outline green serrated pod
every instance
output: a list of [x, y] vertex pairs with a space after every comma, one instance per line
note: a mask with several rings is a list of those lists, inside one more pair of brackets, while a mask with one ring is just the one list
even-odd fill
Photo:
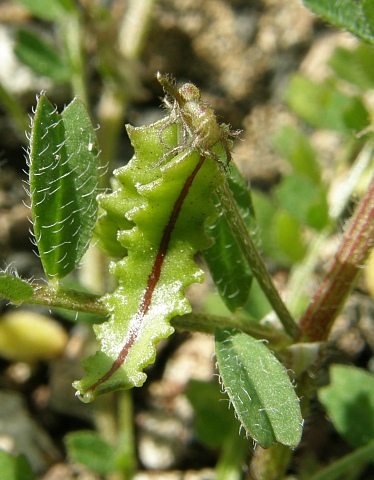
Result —
[[[83, 380], [73, 383], [81, 400], [90, 401], [99, 395], [118, 389], [124, 389], [142, 385], [146, 378], [143, 368], [153, 362], [155, 357], [155, 345], [160, 339], [168, 337], [173, 331], [169, 321], [175, 316], [186, 314], [192, 310], [184, 292], [188, 285], [203, 281], [203, 273], [194, 262], [194, 256], [197, 251], [208, 247], [212, 242], [205, 232], [205, 223], [216, 215], [216, 210], [210, 199], [212, 193], [224, 180], [223, 169], [216, 160], [190, 148], [167, 158], [167, 162], [163, 161], [165, 155], [178, 145], [178, 125], [167, 118], [142, 128], [126, 127], [136, 153], [128, 165], [117, 170], [115, 174], [121, 185], [114, 193], [98, 197], [100, 205], [113, 218], [123, 219], [118, 234], [118, 240], [129, 254], [110, 268], [118, 280], [118, 289], [105, 297], [105, 303], [111, 313], [109, 321], [95, 327], [95, 332], [100, 344], [100, 351], [85, 361], [84, 365], [87, 375]], [[215, 149], [222, 154], [222, 147], [218, 144]]]

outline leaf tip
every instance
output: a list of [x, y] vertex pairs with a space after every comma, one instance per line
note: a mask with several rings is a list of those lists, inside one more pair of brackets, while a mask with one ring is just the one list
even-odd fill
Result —
[[77, 390], [75, 394], [76, 397], [84, 403], [88, 403], [92, 402], [95, 398], [95, 396], [93, 392], [89, 390], [88, 390], [85, 392], [82, 391], [79, 387], [79, 381], [76, 381], [72, 384], [74, 388], [77, 388]]

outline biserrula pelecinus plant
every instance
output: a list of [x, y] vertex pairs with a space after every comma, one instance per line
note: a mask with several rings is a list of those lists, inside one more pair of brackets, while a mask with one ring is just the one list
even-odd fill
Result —
[[[48, 280], [47, 285], [24, 281], [8, 269], [0, 274], [0, 295], [16, 304], [28, 302], [107, 316], [110, 320], [94, 328], [101, 344], [98, 353], [86, 362], [87, 376], [75, 384], [82, 399], [88, 401], [105, 392], [118, 388], [128, 388], [133, 380], [145, 381], [142, 366], [151, 361], [157, 336], [168, 335], [173, 328], [212, 333], [216, 338], [216, 357], [224, 387], [247, 434], [266, 447], [278, 442], [293, 447], [298, 443], [301, 433], [301, 419], [297, 398], [283, 366], [275, 357], [288, 359], [287, 365], [299, 373], [294, 354], [325, 341], [333, 323], [367, 258], [374, 238], [374, 179], [370, 184], [343, 237], [341, 246], [308, 308], [304, 312], [305, 304], [295, 309], [289, 299], [290, 281], [287, 286], [287, 306], [302, 316], [297, 326], [274, 288], [251, 236], [255, 228], [248, 190], [233, 164], [227, 166], [231, 145], [229, 128], [218, 123], [213, 111], [200, 101], [198, 91], [188, 83], [180, 92], [167, 77], [158, 76], [169, 96], [165, 100], [167, 117], [154, 125], [128, 130], [136, 153], [129, 166], [118, 170], [115, 192], [97, 197], [98, 171], [98, 148], [95, 131], [82, 103], [76, 99], [60, 115], [43, 94], [39, 97], [34, 119], [30, 147], [30, 189], [35, 239]], [[362, 399], [370, 398], [372, 379], [359, 377], [351, 367], [331, 370], [331, 387], [320, 390], [319, 396], [336, 428], [349, 442], [354, 437], [356, 450], [312, 478], [340, 478], [350, 468], [372, 458], [373, 441], [367, 444], [369, 427], [362, 436], [360, 418], [370, 418], [370, 408], [363, 416]], [[115, 292], [100, 296], [64, 288], [59, 281], [78, 266], [92, 236], [92, 229], [95, 241], [108, 256], [116, 258], [111, 269], [119, 284]], [[215, 244], [203, 252], [220, 296], [233, 315], [229, 317], [198, 314], [174, 315], [190, 308], [183, 291], [185, 285], [201, 276], [192, 259], [192, 253], [211, 243], [204, 232], [214, 239]], [[371, 1], [303, 0], [305, 4], [326, 20], [347, 29], [370, 44], [374, 43], [374, 12]], [[357, 108], [337, 100], [335, 86], [330, 84], [331, 97], [322, 89], [314, 95], [311, 110], [298, 98], [303, 118], [315, 114], [318, 128], [342, 127], [336, 116], [326, 112], [326, 98], [352, 131], [370, 133], [370, 115], [361, 108], [364, 122], [356, 129], [352, 127], [352, 116], [358, 124]], [[283, 330], [252, 321], [238, 313], [247, 297], [254, 275], [282, 323]], [[254, 478], [281, 478], [291, 456], [290, 449], [277, 445], [267, 450], [256, 448], [250, 471]], [[195, 207], [204, 206], [203, 228], [196, 229], [195, 242], [190, 250], [171, 255], [178, 235], [184, 237], [181, 244], [191, 246], [193, 226], [185, 212], [194, 210], [190, 200], [201, 194]], [[115, 146], [113, 139], [118, 129], [99, 116], [103, 163], [108, 163]], [[342, 67], [345, 74], [357, 76], [360, 85], [372, 77], [369, 62], [362, 62], [369, 74], [364, 76], [361, 68], [347, 69], [348, 62], [345, 58]], [[310, 393], [305, 375], [297, 377], [297, 394], [306, 396], [300, 403], [306, 412]], [[68, 19], [65, 35], [74, 51], [79, 53], [76, 24]], [[294, 230], [287, 227], [288, 249], [295, 253], [298, 248]], [[74, 91], [84, 101], [85, 94], [80, 77], [69, 73], [67, 77], [76, 79]], [[307, 201], [322, 200], [321, 191], [313, 182], [313, 195]], [[368, 156], [372, 156], [372, 134], [364, 137]], [[211, 188], [198, 181], [203, 170], [209, 174], [204, 179], [215, 184]], [[304, 150], [298, 152], [310, 172], [312, 164]], [[160, 298], [170, 288], [170, 296], [165, 311]], [[238, 444], [228, 435], [227, 445], [239, 452]], [[192, 274], [185, 276], [183, 263], [187, 257]], [[28, 49], [31, 38], [21, 34], [19, 38]], [[202, 405], [202, 389], [208, 386], [199, 384], [197, 396]], [[364, 59], [355, 54], [352, 58], [355, 67]], [[152, 309], [158, 305], [161, 321], [154, 317]], [[45, 65], [31, 56], [30, 66]], [[310, 82], [301, 89], [310, 98]], [[303, 212], [303, 205], [297, 200], [292, 207]], [[267, 238], [274, 237], [273, 230], [262, 229]], [[193, 178], [191, 168], [200, 165], [201, 156], [205, 157]], [[182, 298], [172, 306], [173, 291]], [[73, 8], [73, 2], [57, 2], [64, 7]], [[43, 74], [53, 73], [53, 61]], [[288, 139], [295, 140], [294, 132], [287, 130]], [[189, 188], [183, 186], [187, 178], [193, 179]], [[159, 226], [159, 214], [164, 219], [164, 227]], [[26, 2], [34, 8], [42, 2]], [[41, 8], [49, 16], [53, 9]], [[111, 95], [118, 101], [118, 91]], [[59, 64], [64, 56], [56, 55]], [[341, 414], [345, 403], [346, 415]], [[64, 18], [59, 10], [57, 18]]]
[[[112, 192], [97, 195], [98, 177], [98, 143], [88, 115], [82, 103], [76, 98], [60, 115], [43, 94], [39, 96], [31, 131], [29, 158], [29, 189], [34, 227], [34, 237], [49, 285], [45, 286], [25, 281], [5, 271], [0, 276], [0, 293], [17, 305], [25, 301], [108, 316], [107, 320], [93, 327], [100, 346], [97, 353], [83, 362], [87, 376], [73, 383], [79, 398], [88, 402], [105, 393], [142, 385], [146, 378], [144, 368], [154, 361], [158, 341], [169, 336], [176, 327], [215, 333], [217, 365], [224, 388], [247, 435], [266, 448], [277, 442], [294, 448], [300, 441], [303, 421], [294, 387], [283, 365], [260, 339], [269, 340], [281, 357], [290, 358], [282, 349], [300, 339], [306, 342], [313, 340], [312, 329], [319, 328], [318, 341], [325, 340], [337, 308], [327, 322], [321, 320], [318, 325], [302, 320], [300, 330], [278, 295], [248, 230], [253, 218], [249, 192], [231, 162], [232, 139], [236, 136], [227, 125], [218, 123], [213, 110], [201, 101], [199, 89], [189, 83], [178, 88], [170, 78], [159, 73], [157, 77], [166, 92], [165, 105], [169, 115], [155, 123], [137, 128], [126, 126], [135, 152], [129, 163], [115, 171], [116, 186]], [[205, 256], [219, 291], [229, 309], [234, 312], [246, 302], [253, 274], [283, 324], [284, 331], [263, 327], [250, 319], [191, 315], [191, 308], [184, 291], [192, 283], [202, 281], [204, 275], [193, 259], [197, 252], [208, 248], [214, 243], [208, 232], [216, 239], [215, 254]], [[65, 289], [59, 281], [78, 266], [93, 234], [98, 244], [113, 260], [109, 269], [117, 280], [116, 290], [101, 296]], [[364, 260], [370, 250], [361, 233], [363, 227], [371, 228], [372, 210], [370, 202], [371, 186], [352, 222], [349, 241]], [[235, 274], [226, 273], [232, 261]], [[231, 192], [240, 200], [240, 212]], [[226, 254], [230, 244], [229, 263]]]
[[[248, 292], [252, 276], [245, 251], [251, 238], [225, 182], [232, 169], [230, 184], [243, 192], [246, 183], [238, 181], [238, 173], [231, 164], [231, 140], [236, 136], [227, 125], [218, 123], [213, 110], [201, 101], [199, 90], [190, 83], [178, 88], [168, 76], [158, 74], [157, 78], [166, 92], [165, 105], [169, 115], [155, 123], [137, 128], [126, 126], [135, 153], [129, 163], [114, 172], [117, 182], [114, 192], [97, 195], [98, 175], [98, 148], [95, 134], [82, 103], [76, 98], [60, 115], [43, 94], [39, 96], [32, 127], [29, 156], [31, 209], [34, 223], [34, 237], [49, 284], [45, 286], [27, 282], [4, 271], [0, 276], [1, 294], [16, 303], [24, 301], [57, 306], [109, 316], [108, 320], [93, 327], [100, 345], [97, 353], [83, 362], [87, 376], [73, 383], [79, 397], [86, 402], [108, 392], [142, 385], [146, 378], [144, 368], [155, 360], [157, 341], [168, 336], [175, 330], [169, 323], [192, 311], [184, 292], [188, 286], [203, 279], [202, 270], [195, 264], [194, 255], [212, 245], [208, 225], [226, 220], [223, 228], [231, 231], [231, 243], [240, 230], [244, 238], [232, 257], [238, 277]], [[276, 442], [295, 447], [301, 438], [302, 422], [298, 398], [284, 367], [260, 339], [272, 338], [274, 332], [243, 319], [213, 318], [194, 316], [195, 329], [216, 333], [217, 362], [225, 389], [246, 432], [265, 448]], [[107, 254], [121, 259], [112, 261], [110, 271], [117, 279], [116, 289], [102, 297], [70, 290], [61, 286], [59, 281], [78, 265], [94, 232], [97, 209], [100, 213], [95, 232], [97, 242]], [[297, 328], [278, 296], [270, 279], [262, 282], [285, 328], [282, 344], [289, 343], [297, 333]], [[230, 289], [225, 302], [233, 311], [241, 304]], [[222, 273], [219, 283], [224, 298], [228, 277]], [[264, 272], [262, 264], [254, 271], [257, 277]], [[213, 271], [219, 267], [220, 259], [215, 257]], [[246, 215], [252, 210], [246, 188], [248, 202]], [[253, 329], [255, 337], [247, 335]]]

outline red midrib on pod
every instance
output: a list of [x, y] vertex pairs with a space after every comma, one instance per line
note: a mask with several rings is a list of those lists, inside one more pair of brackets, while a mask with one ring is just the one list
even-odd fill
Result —
[[151, 304], [153, 295], [159, 281], [163, 264], [169, 247], [171, 236], [180, 213], [184, 201], [193, 182], [206, 157], [201, 155], [199, 161], [192, 172], [187, 179], [174, 205], [169, 219], [164, 229], [157, 254], [154, 261], [151, 272], [149, 275], [144, 293], [137, 314], [137, 323], [116, 359], [108, 371], [87, 390], [93, 393], [97, 387], [108, 380], [120, 367], [126, 359], [132, 346], [135, 342], [139, 333], [142, 322]]

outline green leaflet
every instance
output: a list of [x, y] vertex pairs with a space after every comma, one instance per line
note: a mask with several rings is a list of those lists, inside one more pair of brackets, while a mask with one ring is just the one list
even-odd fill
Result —
[[[15, 53], [20, 61], [29, 67], [38, 75], [45, 76], [51, 78], [56, 82], [67, 82], [71, 77], [72, 73], [71, 69], [63, 55], [53, 46], [46, 42], [40, 35], [24, 30], [17, 31], [17, 42], [15, 48]], [[50, 9], [45, 10], [50, 12]]]
[[[204, 252], [204, 256], [217, 289], [226, 306], [233, 312], [237, 309], [244, 306], [248, 299], [252, 283], [252, 273], [240, 249], [230, 228], [228, 221], [222, 212], [212, 225], [208, 226], [207, 233], [214, 241], [213, 245]], [[237, 203], [241, 214], [249, 230], [254, 232], [256, 228], [250, 192], [244, 179], [235, 164], [231, 164], [229, 174], [227, 180], [231, 190]], [[213, 195], [214, 201], [220, 212], [221, 208], [220, 200], [217, 195]]]
[[45, 273], [49, 279], [59, 279], [64, 277], [78, 266], [81, 259], [88, 247], [96, 221], [97, 207], [96, 195], [98, 183], [98, 147], [96, 133], [92, 126], [90, 118], [82, 102], [76, 98], [59, 114], [44, 94], [40, 94], [32, 127], [30, 143], [29, 172], [30, 195], [35, 239]]
[[33, 296], [34, 291], [31, 285], [17, 276], [16, 274], [11, 274], [4, 271], [0, 271], [0, 297], [9, 299], [12, 303], [16, 304], [20, 304]]
[[372, 374], [356, 367], [336, 364], [330, 367], [330, 384], [319, 389], [318, 396], [320, 401], [325, 408], [336, 430], [353, 446], [357, 448], [365, 445], [374, 440], [374, 427], [373, 422], [368, 420], [374, 418], [374, 378]]
[[354, 0], [303, 0], [305, 6], [309, 8], [315, 13], [320, 16], [325, 20], [330, 22], [334, 25], [342, 28], [348, 31], [363, 41], [370, 44], [374, 44], [374, 18], [373, 4], [372, 0], [362, 0], [358, 1]]
[[303, 422], [298, 398], [284, 367], [263, 343], [236, 329], [227, 328], [223, 330], [217, 330], [215, 338], [216, 342], [216, 353], [220, 374], [227, 393], [235, 409], [236, 415], [248, 434], [264, 448], [268, 448], [276, 442], [295, 448], [300, 441]]
[[74, 5], [72, 0], [18, 0], [18, 2], [24, 5], [35, 16], [41, 19], [48, 21], [52, 21], [57, 20], [61, 18], [61, 16], [74, 9]]
[[[118, 239], [127, 252], [127, 256], [111, 266], [111, 270], [118, 280], [118, 287], [114, 293], [106, 295], [104, 301], [111, 314], [110, 320], [94, 327], [101, 348], [94, 356], [87, 359], [84, 364], [87, 375], [83, 380], [73, 383], [82, 401], [91, 401], [99, 395], [115, 390], [141, 386], [146, 378], [143, 368], [155, 360], [155, 344], [173, 332], [170, 322], [172, 317], [190, 312], [191, 307], [183, 292], [192, 282], [202, 282], [203, 274], [194, 261], [194, 254], [199, 250], [207, 248], [212, 242], [205, 232], [205, 223], [216, 215], [216, 209], [210, 199], [212, 193], [224, 180], [223, 169], [218, 158], [228, 160], [228, 154], [225, 142], [229, 133], [226, 126], [199, 124], [192, 111], [200, 105], [195, 97], [195, 90], [188, 90], [190, 104], [180, 95], [173, 107], [166, 103], [171, 110], [170, 116], [151, 125], [138, 128], [126, 127], [136, 154], [127, 165], [117, 170], [115, 174], [121, 186], [111, 194], [99, 196], [99, 204], [118, 225]], [[210, 109], [202, 104], [200, 112], [211, 122], [215, 122]], [[185, 117], [182, 110], [185, 106], [190, 108]]]
[[91, 471], [104, 475], [119, 469], [116, 463], [116, 452], [114, 448], [97, 434], [97, 432], [80, 430], [69, 434], [64, 439], [68, 453], [69, 460], [73, 463], [78, 463], [86, 466]]
[[9, 480], [36, 480], [36, 476], [34, 475], [30, 465], [26, 457], [22, 454], [15, 456], [0, 449], [0, 467], [2, 478]]

